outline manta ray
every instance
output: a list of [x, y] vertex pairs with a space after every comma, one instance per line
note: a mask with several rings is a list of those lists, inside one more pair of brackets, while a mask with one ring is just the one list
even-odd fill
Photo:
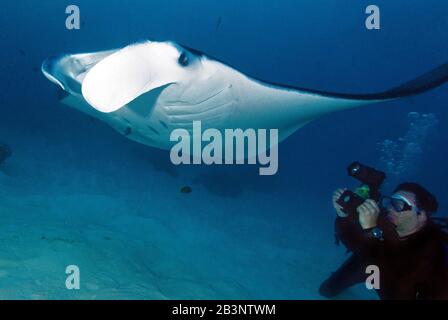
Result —
[[202, 129], [213, 128], [222, 131], [229, 128], [278, 129], [278, 138], [280, 142], [311, 121], [329, 113], [416, 95], [441, 85], [448, 80], [448, 62], [414, 79], [384, 92], [364, 94], [350, 94], [329, 92], [270, 83], [250, 77], [221, 61], [201, 52], [173, 42], [145, 41], [114, 50], [77, 54], [53, 56], [44, 61], [41, 68], [44, 75], [63, 90], [62, 102], [107, 123], [113, 128], [130, 139], [146, 145], [164, 149], [170, 149], [174, 143], [170, 138], [170, 134], [173, 130], [181, 128], [191, 133], [193, 121], [201, 121]]

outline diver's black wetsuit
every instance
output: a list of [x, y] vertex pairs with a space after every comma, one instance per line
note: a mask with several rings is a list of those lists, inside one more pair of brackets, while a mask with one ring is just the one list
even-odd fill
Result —
[[424, 228], [416, 233], [404, 239], [399, 238], [393, 225], [381, 215], [377, 224], [383, 231], [384, 240], [381, 241], [371, 236], [371, 232], [363, 230], [358, 223], [351, 218], [337, 218], [335, 226], [337, 235], [341, 241], [352, 253], [351, 257], [320, 286], [320, 294], [326, 297], [334, 297], [347, 288], [357, 283], [364, 282], [367, 276], [365, 272], [368, 265], [377, 265], [380, 270], [380, 289], [376, 291], [381, 299], [448, 299], [448, 262], [444, 238], [446, 236], [437, 225], [429, 221]]

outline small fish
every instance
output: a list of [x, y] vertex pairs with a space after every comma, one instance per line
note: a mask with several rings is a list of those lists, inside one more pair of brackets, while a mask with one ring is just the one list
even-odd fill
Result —
[[192, 188], [189, 186], [183, 186], [180, 190], [181, 193], [188, 194], [192, 192]]
[[124, 135], [127, 136], [131, 134], [132, 132], [132, 128], [129, 126], [127, 126], [124, 131]]
[[222, 17], [220, 16], [217, 21], [215, 29], [215, 31], [217, 31], [221, 25], [222, 21]]
[[7, 159], [12, 155], [12, 151], [10, 147], [8, 145], [4, 144], [0, 144], [0, 165]]
[[23, 56], [27, 55], [26, 54], [26, 53], [23, 49], [19, 49], [19, 53]]

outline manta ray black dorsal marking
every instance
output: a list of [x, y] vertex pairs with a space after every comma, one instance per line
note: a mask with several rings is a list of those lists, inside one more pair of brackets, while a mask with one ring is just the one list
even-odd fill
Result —
[[277, 83], [267, 81], [258, 79], [257, 80], [270, 84], [276, 87], [281, 87], [300, 91], [307, 93], [319, 95], [332, 98], [337, 98], [355, 100], [388, 100], [408, 97], [420, 94], [442, 85], [448, 81], [448, 63], [446, 63], [416, 78], [391, 89], [382, 92], [372, 93], [364, 93], [360, 94], [352, 93], [341, 93], [307, 88], [296, 86]]

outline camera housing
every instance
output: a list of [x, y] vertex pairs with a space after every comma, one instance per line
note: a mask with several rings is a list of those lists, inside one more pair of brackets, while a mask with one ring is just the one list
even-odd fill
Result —
[[347, 190], [340, 196], [336, 203], [342, 207], [342, 211], [349, 215], [353, 215], [356, 214], [356, 209], [367, 199], [372, 199], [376, 201], [379, 201], [381, 197], [380, 188], [386, 177], [385, 173], [371, 167], [364, 165], [357, 161], [355, 161], [348, 166], [347, 169], [348, 175], [356, 179], [362, 183], [355, 191]]

